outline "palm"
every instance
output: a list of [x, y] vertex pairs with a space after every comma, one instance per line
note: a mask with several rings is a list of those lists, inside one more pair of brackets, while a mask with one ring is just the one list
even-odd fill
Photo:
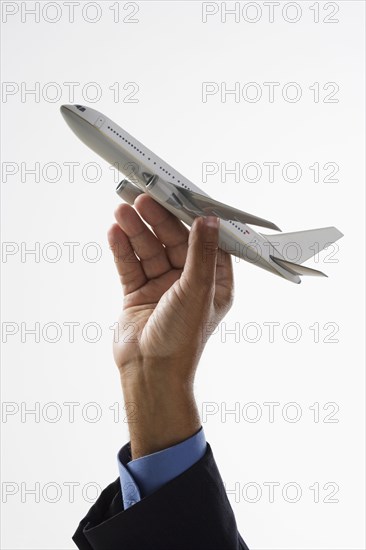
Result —
[[[133, 208], [125, 204], [120, 205], [116, 212], [117, 225], [112, 226], [109, 236], [110, 245], [115, 252], [117, 266], [124, 293], [124, 306], [119, 322], [120, 334], [114, 350], [117, 363], [128, 361], [146, 353], [155, 354], [168, 353], [171, 347], [192, 337], [191, 319], [192, 305], [188, 311], [185, 298], [188, 283], [183, 272], [187, 255], [189, 231], [180, 221], [146, 195], [142, 195], [135, 202], [136, 208], [147, 223], [153, 228], [154, 232], [150, 231]], [[231, 304], [233, 286], [231, 261], [229, 255], [223, 253], [217, 262], [214, 295], [211, 309], [208, 316], [209, 322], [218, 322]]]

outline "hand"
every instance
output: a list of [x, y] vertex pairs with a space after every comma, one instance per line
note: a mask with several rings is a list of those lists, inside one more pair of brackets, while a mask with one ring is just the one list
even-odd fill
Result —
[[[190, 232], [178, 219], [147, 195], [139, 195], [134, 204], [137, 212], [127, 204], [120, 204], [115, 213], [117, 223], [109, 230], [108, 239], [113, 251], [124, 294], [123, 310], [119, 320], [119, 339], [114, 345], [114, 357], [120, 372], [125, 398], [148, 407], [149, 411], [140, 411], [140, 420], [152, 414], [159, 417], [163, 426], [171, 415], [173, 406], [174, 419], [170, 438], [176, 439], [199, 427], [199, 420], [193, 397], [193, 386], [194, 374], [209, 333], [220, 321], [231, 306], [233, 294], [233, 275], [230, 255], [218, 249], [218, 218], [196, 218]], [[160, 406], [166, 409], [164, 414], [157, 412], [155, 403], [158, 398]], [[143, 219], [150, 225], [154, 233], [148, 228]], [[131, 445], [133, 450], [133, 440], [131, 432]]]

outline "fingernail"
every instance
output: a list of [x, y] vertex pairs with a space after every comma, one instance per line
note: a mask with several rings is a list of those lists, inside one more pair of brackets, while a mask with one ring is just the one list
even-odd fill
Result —
[[206, 226], [214, 228], [217, 228], [219, 225], [219, 218], [214, 216], [208, 216], [204, 218], [204, 222]]

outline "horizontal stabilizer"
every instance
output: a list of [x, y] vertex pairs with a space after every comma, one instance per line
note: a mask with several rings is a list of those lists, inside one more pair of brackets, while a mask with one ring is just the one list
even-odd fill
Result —
[[270, 256], [271, 259], [280, 266], [284, 268], [294, 275], [304, 275], [317, 276], [321, 276], [328, 277], [325, 273], [311, 268], [281, 259], [275, 257], [271, 255]]
[[282, 233], [274, 235], [266, 235], [262, 234], [272, 245], [284, 259], [290, 262], [302, 263], [309, 259], [322, 250], [342, 237], [343, 235], [336, 227], [326, 227], [322, 228], [288, 233]]

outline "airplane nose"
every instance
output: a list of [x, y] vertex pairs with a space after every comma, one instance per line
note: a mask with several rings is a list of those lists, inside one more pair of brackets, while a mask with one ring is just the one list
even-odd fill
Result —
[[72, 105], [62, 105], [60, 108], [60, 110], [63, 115], [67, 115], [71, 110], [72, 112]]

